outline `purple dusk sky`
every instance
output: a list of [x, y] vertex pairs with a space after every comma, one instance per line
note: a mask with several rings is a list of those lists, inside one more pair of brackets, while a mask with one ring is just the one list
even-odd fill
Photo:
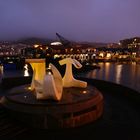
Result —
[[140, 36], [140, 0], [0, 0], [0, 40], [7, 40], [23, 38], [28, 37], [36, 37], [51, 38], [56, 39], [55, 33], [57, 32], [64, 37], [69, 40], [79, 41], [102, 42], [117, 42], [122, 39], [131, 37]]

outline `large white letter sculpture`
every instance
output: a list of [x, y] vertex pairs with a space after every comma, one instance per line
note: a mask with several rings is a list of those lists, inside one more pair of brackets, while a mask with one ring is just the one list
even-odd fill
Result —
[[82, 66], [77, 60], [69, 58], [67, 58], [60, 61], [59, 60], [60, 65], [62, 65], [66, 64], [66, 69], [65, 74], [62, 80], [61, 75], [55, 66], [52, 64], [49, 65], [51, 69], [52, 73], [51, 72], [47, 72], [46, 74], [46, 70], [45, 59], [26, 59], [26, 62], [30, 63], [32, 67], [33, 71], [33, 74], [31, 86], [31, 90], [35, 90], [37, 100], [38, 99], [49, 99], [60, 100], [62, 96], [63, 87], [77, 87], [86, 88], [88, 83], [83, 81], [77, 80], [73, 77], [72, 68], [72, 64], [77, 68], [81, 68]]
[[50, 64], [51, 69], [53, 74], [51, 74], [51, 72], [46, 73], [46, 70], [45, 59], [26, 59], [26, 62], [30, 63], [32, 67], [33, 71], [33, 76], [31, 86], [31, 90], [35, 90], [36, 92], [36, 98], [39, 99], [49, 99], [60, 100], [62, 96], [62, 89], [63, 91], [62, 83], [62, 79], [61, 75], [54, 65], [52, 64]]
[[73, 77], [72, 68], [72, 63], [76, 68], [80, 68], [83, 66], [75, 59], [67, 58], [59, 61], [60, 65], [62, 65], [66, 64], [66, 69], [65, 74], [62, 80], [63, 82], [63, 87], [77, 87], [86, 88], [87, 86], [87, 82], [81, 81], [82, 80], [77, 80]]
[[33, 70], [33, 76], [31, 86], [31, 90], [34, 90], [35, 88], [35, 86], [34, 81], [38, 81], [40, 83], [43, 81], [44, 77], [46, 74], [46, 70], [45, 59], [26, 59], [26, 62], [30, 64]]

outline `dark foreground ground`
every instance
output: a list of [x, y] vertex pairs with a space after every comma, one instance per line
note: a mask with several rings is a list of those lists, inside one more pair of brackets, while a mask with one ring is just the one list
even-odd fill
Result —
[[[91, 80], [90, 82], [93, 82], [93, 86], [94, 84], [102, 93], [104, 97], [104, 110], [103, 115], [100, 119], [93, 123], [85, 125], [81, 127], [71, 129], [59, 130], [41, 130], [30, 128], [27, 126], [23, 126], [25, 125], [18, 122], [9, 117], [5, 109], [0, 105], [0, 140], [7, 139], [13, 140], [34, 139], [40, 139], [38, 140], [44, 139], [48, 140], [69, 139], [76, 139], [78, 140], [83, 139], [104, 140], [102, 139], [113, 140], [123, 139], [126, 140], [140, 140], [140, 102], [139, 93], [134, 92], [135, 96], [130, 96], [134, 93], [131, 90], [129, 94], [129, 89], [122, 88], [121, 86], [115, 86], [109, 83], [107, 84], [103, 82]], [[6, 94], [4, 89], [0, 89], [0, 97], [1, 97]]]

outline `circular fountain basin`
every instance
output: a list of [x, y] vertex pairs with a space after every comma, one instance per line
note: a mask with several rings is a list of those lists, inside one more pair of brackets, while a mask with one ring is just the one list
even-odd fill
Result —
[[90, 84], [88, 84], [87, 88], [64, 88], [63, 91], [62, 98], [60, 101], [48, 100], [37, 100], [35, 96], [35, 92], [34, 92], [29, 89], [29, 85], [20, 86], [12, 89], [9, 91], [8, 96], [3, 97], [1, 101], [1, 103], [9, 112], [12, 117], [17, 120], [29, 126], [37, 128], [49, 129], [53, 129], [70, 128], [81, 126], [88, 123], [96, 121], [102, 115], [103, 111], [103, 97], [100, 91]]

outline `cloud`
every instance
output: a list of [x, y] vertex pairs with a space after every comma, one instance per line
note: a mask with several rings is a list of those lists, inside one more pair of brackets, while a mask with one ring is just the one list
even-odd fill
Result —
[[0, 0], [0, 21], [1, 19], [0, 26], [0, 39], [14, 39], [27, 36], [56, 38], [55, 33], [58, 32], [68, 39], [72, 40], [85, 41], [113, 42], [123, 38], [123, 37], [127, 36], [140, 35], [139, 27], [140, 19], [139, 15], [140, 11], [139, 7], [140, 1], [136, 0], [103, 0], [45, 0]]

